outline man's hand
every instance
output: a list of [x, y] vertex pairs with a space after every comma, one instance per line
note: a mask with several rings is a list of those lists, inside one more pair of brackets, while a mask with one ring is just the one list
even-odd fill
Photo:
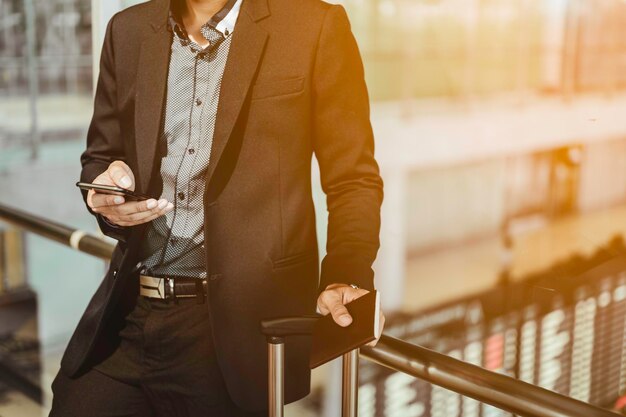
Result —
[[[126, 202], [124, 197], [95, 192], [94, 190], [89, 190], [87, 197], [87, 203], [93, 211], [102, 215], [111, 223], [120, 226], [131, 226], [148, 222], [172, 210], [173, 204], [164, 199], [157, 200], [152, 198], [147, 200], [139, 201], [130, 201]], [[130, 168], [123, 162], [118, 160], [111, 163], [105, 172], [95, 178], [93, 182], [96, 184], [115, 186], [133, 191], [135, 188], [135, 181], [134, 176]]]
[[[319, 296], [317, 302], [317, 306], [322, 315], [326, 315], [330, 313], [337, 324], [345, 328], [352, 323], [352, 318], [344, 305], [370, 292], [364, 289], [357, 289], [345, 284], [329, 284], [326, 288]], [[381, 336], [385, 321], [385, 317], [381, 309], [380, 314], [380, 324], [379, 329], [380, 331], [375, 340], [367, 344], [367, 346], [375, 346]]]

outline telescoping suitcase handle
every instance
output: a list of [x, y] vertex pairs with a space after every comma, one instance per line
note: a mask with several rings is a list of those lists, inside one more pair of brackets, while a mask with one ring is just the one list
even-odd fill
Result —
[[[268, 345], [268, 393], [269, 417], [284, 417], [284, 342], [286, 337], [297, 335], [308, 335], [312, 333], [314, 324], [320, 316], [310, 316], [284, 317], [264, 320], [261, 323], [261, 332], [265, 335]], [[342, 390], [342, 417], [356, 417], [358, 401], [358, 348], [343, 355]]]

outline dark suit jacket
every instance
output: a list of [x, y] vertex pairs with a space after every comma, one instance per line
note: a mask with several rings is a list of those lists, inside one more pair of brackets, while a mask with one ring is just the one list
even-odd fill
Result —
[[[272, 316], [314, 314], [318, 292], [332, 282], [354, 283], [366, 289], [373, 289], [372, 265], [379, 247], [380, 207], [382, 200], [382, 183], [375, 158], [368, 99], [361, 59], [344, 8], [315, 0], [244, 0], [232, 41], [223, 80], [210, 164], [206, 172], [205, 215], [205, 242], [209, 281], [208, 306], [210, 310], [218, 359], [233, 400], [244, 409], [259, 409], [267, 406], [266, 344], [259, 331], [259, 320]], [[163, 119], [171, 35], [167, 23], [169, 0], [155, 0], [126, 9], [114, 16], [108, 26], [104, 42], [93, 116], [82, 161], [81, 181], [91, 182], [115, 160], [124, 160], [135, 173], [137, 191], [159, 196], [161, 187], [158, 167], [165, 148], [159, 142]], [[137, 261], [137, 243], [146, 229], [145, 224], [117, 231], [99, 220], [103, 232], [119, 240], [109, 270], [78, 325], [62, 361], [62, 371], [71, 376], [79, 375], [115, 348], [116, 334], [137, 293], [137, 277], [132, 271]], [[308, 338], [296, 337], [286, 343], [286, 398], [289, 403], [309, 393]], [[323, 260], [319, 275], [315, 219], [311, 191], [311, 161], [313, 152], [318, 160], [329, 213], [327, 254]]]

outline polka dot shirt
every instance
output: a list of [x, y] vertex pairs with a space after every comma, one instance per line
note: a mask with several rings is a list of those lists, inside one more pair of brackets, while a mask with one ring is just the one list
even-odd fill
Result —
[[161, 162], [160, 174], [163, 182], [162, 197], [174, 203], [174, 209], [165, 215], [153, 220], [149, 226], [140, 250], [142, 261], [140, 267], [144, 274], [156, 276], [206, 278], [206, 264], [204, 246], [204, 215], [203, 198], [205, 187], [205, 176], [211, 154], [211, 149], [222, 77], [230, 46], [232, 35], [242, 0], [229, 0], [227, 4], [199, 29], [208, 46], [201, 46], [188, 36], [174, 9], [170, 14], [170, 27], [173, 33], [168, 79], [164, 126], [161, 139], [167, 145], [167, 151]]

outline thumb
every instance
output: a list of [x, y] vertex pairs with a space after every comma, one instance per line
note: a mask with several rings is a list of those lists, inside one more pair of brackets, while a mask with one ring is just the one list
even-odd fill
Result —
[[345, 327], [352, 323], [352, 318], [347, 309], [342, 303], [340, 297], [329, 300], [328, 307], [334, 321], [340, 326]]
[[134, 181], [134, 177], [129, 167], [124, 163], [120, 161], [115, 161], [110, 164], [107, 171], [113, 183], [119, 187], [131, 190], [134, 190], [135, 186]]

